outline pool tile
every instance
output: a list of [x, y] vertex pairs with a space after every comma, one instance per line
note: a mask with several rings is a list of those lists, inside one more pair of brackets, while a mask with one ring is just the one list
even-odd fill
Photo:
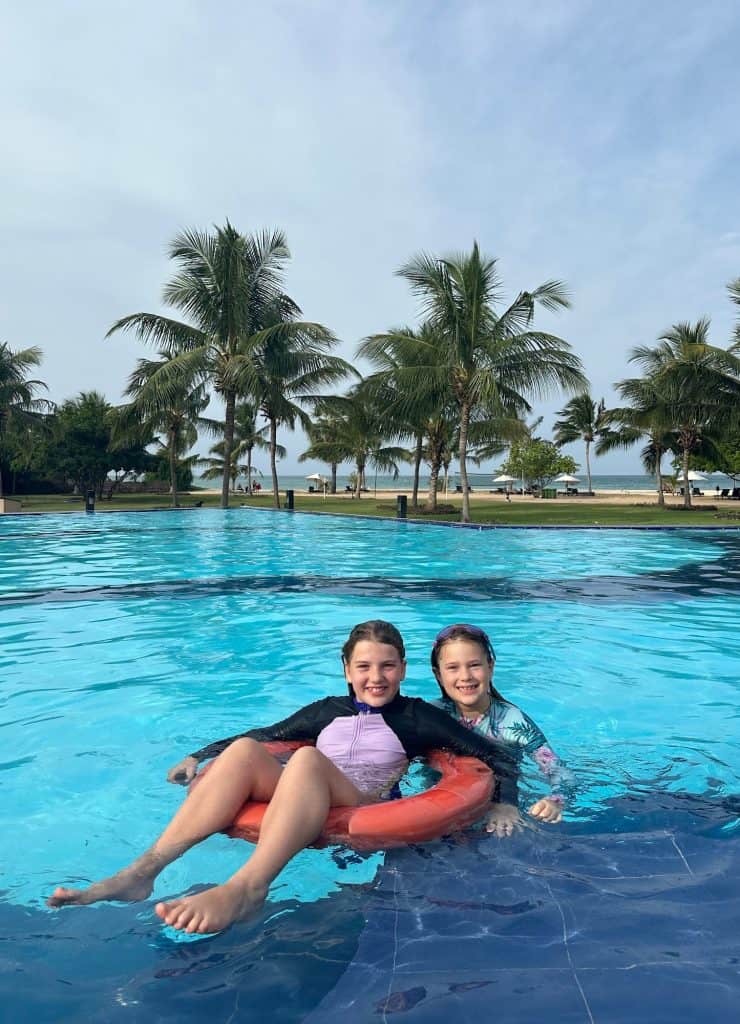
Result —
[[[736, 943], [738, 851], [735, 844], [661, 828], [649, 834], [557, 835], [544, 830], [506, 845], [482, 836], [458, 844], [446, 841], [425, 849], [391, 851], [366, 908], [369, 923], [360, 939], [357, 957], [312, 1021], [402, 1019], [406, 1020], [478, 1022], [495, 1012], [497, 1024], [548, 1017], [559, 1021], [638, 1022], [728, 1019], [731, 989], [740, 999], [740, 952]], [[694, 984], [720, 1016], [702, 1015]]]
[[519, 1024], [540, 1019], [556, 1021], [560, 1024], [590, 1024], [585, 1001], [570, 970], [515, 970], [457, 971], [447, 969], [439, 972], [425, 971], [390, 978], [377, 975], [360, 981], [358, 989], [354, 980], [344, 979], [306, 1020], [305, 1024], [362, 1024], [390, 1020], [428, 1024], [477, 1024], [492, 1019], [498, 1024]]
[[[650, 900], [637, 909], [632, 901], [593, 900], [566, 904], [564, 910], [570, 952], [575, 969], [606, 967], [628, 968], [646, 962], [699, 962], [714, 966], [730, 966], [733, 958], [740, 955], [737, 933], [737, 905], [697, 904]], [[635, 919], [639, 920], [639, 928], [635, 928]]]
[[579, 979], [597, 1024], [615, 1024], [619, 1022], [648, 1022], [652, 1024], [687, 1024], [729, 1022], [738, 1018], [738, 1000], [740, 996], [740, 971], [736, 969], [716, 969], [692, 966], [683, 963], [673, 966], [644, 965], [630, 970], [585, 970], [579, 972]]

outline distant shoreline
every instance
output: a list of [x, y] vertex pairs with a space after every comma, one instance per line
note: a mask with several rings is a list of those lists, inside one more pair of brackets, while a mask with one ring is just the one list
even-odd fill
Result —
[[[584, 503], [617, 505], [622, 504], [633, 504], [637, 498], [657, 503], [657, 490], [596, 490], [592, 496], [585, 493], [575, 495], [566, 495], [559, 491], [555, 500], [559, 503]], [[399, 495], [412, 496], [413, 492], [410, 488], [377, 489], [371, 488], [362, 494], [359, 504], [367, 500], [379, 499], [392, 501]], [[507, 503], [505, 494], [474, 489], [470, 493], [471, 503], [484, 501]], [[510, 498], [511, 503], [535, 503], [549, 504], [550, 499], [535, 498], [534, 496], [511, 493]], [[259, 497], [273, 497], [272, 489], [263, 486], [258, 495], [249, 496], [241, 492], [230, 492], [230, 500], [250, 497], [250, 502]], [[692, 496], [692, 505], [710, 504], [716, 501], [715, 492], [705, 492], [703, 496]], [[355, 501], [351, 494], [343, 490], [333, 495], [327, 492], [326, 502]], [[309, 492], [307, 488], [292, 488], [297, 498], [302, 497], [322, 498], [321, 492]], [[442, 491], [438, 495], [438, 502], [444, 502], [446, 497], [460, 499], [460, 492], [449, 492], [447, 496]], [[220, 496], [220, 488], [199, 489], [198, 493]], [[682, 496], [666, 494], [665, 499], [674, 504], [682, 500]], [[419, 489], [419, 501], [427, 501], [427, 489]], [[280, 488], [280, 496], [283, 501], [286, 489]]]
[[[657, 482], [647, 474], [592, 474], [592, 488], [598, 497], [609, 495], [657, 495]], [[394, 494], [411, 494], [413, 486], [413, 476], [409, 473], [401, 473], [397, 480], [386, 474], [367, 474], [367, 494], [375, 495], [376, 487], [378, 495]], [[313, 481], [307, 479], [308, 469], [306, 475], [295, 473], [282, 473], [279, 477], [279, 488], [281, 493], [292, 488], [296, 494], [309, 493], [308, 487], [314, 485], [314, 494], [322, 494], [321, 488]], [[468, 473], [468, 481], [472, 488], [471, 495], [489, 495], [494, 498], [498, 485], [494, 481], [495, 473]], [[698, 485], [706, 496], [718, 497], [717, 489], [734, 488], [738, 484], [727, 476], [711, 474]], [[438, 495], [448, 497], [458, 494], [459, 474], [450, 474], [448, 490], [441, 489]], [[271, 479], [269, 474], [252, 476], [253, 483], [260, 483], [263, 491], [271, 491]], [[337, 493], [344, 493], [350, 482], [347, 473], [337, 475]], [[193, 482], [199, 489], [208, 490], [212, 488], [220, 494], [220, 486], [214, 487], [214, 482], [196, 478]], [[428, 474], [423, 474], [419, 484], [419, 495], [426, 495], [429, 488]], [[579, 479], [577, 486], [580, 491], [585, 491], [588, 485], [585, 473], [579, 471], [575, 474]], [[246, 487], [246, 480], [240, 477], [236, 482]], [[321, 470], [321, 475], [328, 480], [328, 473]], [[518, 481], [512, 487], [521, 486]]]

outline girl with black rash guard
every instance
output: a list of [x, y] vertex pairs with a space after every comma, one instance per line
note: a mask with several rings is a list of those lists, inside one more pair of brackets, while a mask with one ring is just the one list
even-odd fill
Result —
[[[534, 819], [553, 824], [560, 822], [566, 797], [572, 795], [574, 781], [571, 773], [550, 746], [542, 731], [526, 713], [503, 697], [493, 685], [495, 654], [489, 636], [477, 626], [466, 623], [457, 623], [442, 629], [435, 639], [431, 653], [431, 665], [443, 697], [434, 703], [474, 733], [497, 744], [506, 743], [518, 763], [525, 754], [531, 757], [550, 785], [550, 793], [530, 806], [528, 812]], [[498, 834], [509, 834], [523, 824], [516, 803], [503, 793], [500, 802], [491, 809], [489, 824], [495, 823]]]
[[[497, 774], [497, 799], [516, 802], [517, 765], [504, 745], [498, 745], [477, 736], [422, 700], [400, 697], [399, 690], [406, 668], [404, 645], [398, 630], [389, 623], [376, 620], [356, 625], [341, 652], [349, 696], [324, 698], [267, 729], [257, 729], [210, 745], [187, 757], [168, 772], [168, 781], [186, 783], [196, 775], [198, 762], [215, 756], [214, 765], [189, 795], [154, 845], [122, 871], [83, 890], [58, 887], [47, 902], [54, 907], [106, 900], [143, 900], [151, 893], [153, 882], [162, 869], [204, 838], [229, 826], [245, 800], [270, 802], [262, 821], [259, 840], [250, 859], [227, 882], [196, 895], [157, 904], [155, 911], [165, 923], [190, 934], [216, 932], [259, 911], [272, 881], [295, 854], [313, 842], [321, 832], [331, 806], [357, 806], [384, 798], [405, 769], [408, 759], [440, 747], [481, 759]], [[284, 768], [259, 741], [269, 739], [314, 740], [316, 745], [297, 749]]]

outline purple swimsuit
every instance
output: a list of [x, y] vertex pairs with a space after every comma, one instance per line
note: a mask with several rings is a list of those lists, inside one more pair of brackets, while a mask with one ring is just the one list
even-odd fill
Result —
[[318, 734], [315, 746], [342, 771], [359, 790], [376, 795], [382, 790], [391, 787], [405, 771], [408, 763], [407, 755], [398, 737], [379, 714], [372, 713], [373, 709], [370, 713], [362, 712], [356, 715], [336, 718]]

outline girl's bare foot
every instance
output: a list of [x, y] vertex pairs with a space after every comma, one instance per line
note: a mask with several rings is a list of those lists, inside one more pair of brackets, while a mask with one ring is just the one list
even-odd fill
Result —
[[85, 889], [77, 889], [57, 887], [47, 901], [49, 907], [60, 907], [68, 905], [87, 905], [102, 900], [137, 901], [146, 899], [151, 893], [158, 868], [145, 854], [138, 861], [110, 877], [97, 882]]
[[249, 886], [231, 881], [193, 896], [185, 897], [156, 905], [155, 911], [165, 923], [188, 934], [205, 934], [221, 931], [233, 923], [253, 916], [261, 909], [267, 894], [267, 887]]

